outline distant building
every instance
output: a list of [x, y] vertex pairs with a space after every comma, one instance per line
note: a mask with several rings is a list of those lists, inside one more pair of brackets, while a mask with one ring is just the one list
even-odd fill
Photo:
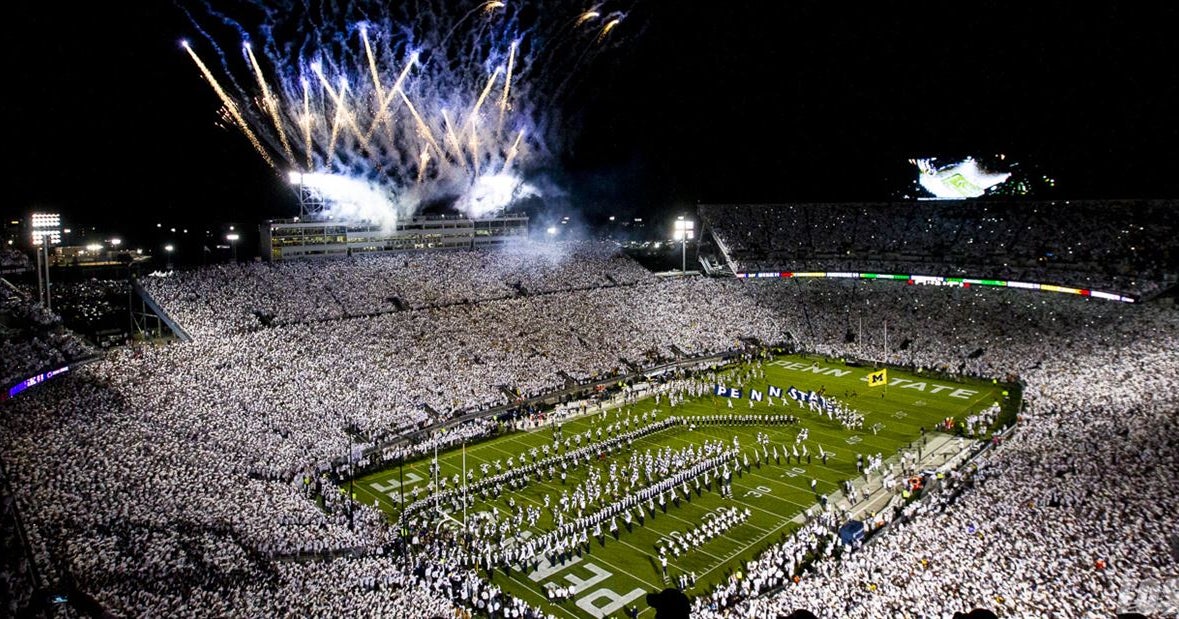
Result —
[[522, 215], [504, 215], [485, 219], [470, 219], [458, 217], [416, 217], [399, 223], [391, 230], [375, 224], [337, 222], [328, 220], [302, 221], [298, 219], [270, 220], [260, 226], [261, 255], [267, 260], [275, 262], [301, 258], [326, 257], [415, 250], [445, 250], [486, 248], [499, 246], [516, 239], [527, 239], [529, 218]]

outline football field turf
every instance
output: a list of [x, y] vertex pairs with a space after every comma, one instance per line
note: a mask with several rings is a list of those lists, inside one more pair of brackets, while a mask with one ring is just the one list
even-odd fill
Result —
[[[652, 397], [600, 413], [593, 407], [587, 415], [563, 421], [562, 437], [584, 434], [630, 417], [638, 423], [639, 416], [650, 412], [660, 421], [674, 415], [687, 421], [636, 439], [632, 445], [568, 470], [568, 479], [532, 476], [526, 487], [476, 501], [466, 517], [485, 519], [495, 513], [500, 520], [511, 512], [509, 497], [520, 507], [535, 506], [542, 515], [526, 535], [539, 536], [556, 528], [552, 512], [545, 508], [586, 480], [594, 467], [607, 482], [611, 466], [616, 464], [622, 478], [628, 477], [631, 454], [698, 446], [706, 441], [739, 442], [738, 464], [748, 457], [749, 466], [736, 466], [732, 479], [732, 497], [722, 497], [715, 482], [697, 490], [690, 481], [690, 498], [658, 504], [628, 527], [618, 518], [618, 535], [590, 536], [590, 548], [555, 566], [541, 559], [538, 567], [495, 569], [488, 577], [505, 590], [562, 618], [622, 616], [624, 606], [647, 609], [643, 594], [674, 585], [679, 574], [695, 574], [695, 585], [686, 591], [690, 596], [704, 592], [799, 526], [804, 511], [818, 505], [820, 495], [840, 492], [842, 480], [864, 479], [856, 470], [857, 454], [890, 457], [920, 440], [922, 427], [931, 432], [948, 417], [959, 419], [999, 402], [1006, 408], [1019, 404], [1004, 398], [1004, 386], [987, 381], [937, 379], [890, 368], [888, 388], [869, 388], [865, 379], [871, 368], [849, 366], [811, 356], [792, 355], [761, 362], [764, 377], [741, 381], [737, 376], [748, 375], [750, 365], [742, 365], [721, 373], [716, 382], [741, 390], [741, 399], [706, 395], [669, 408], [666, 395], [657, 403]], [[425, 495], [430, 476], [430, 458], [356, 479], [354, 491], [359, 502], [377, 505], [395, 520], [402, 495], [408, 503]], [[485, 463], [493, 476], [512, 458], [514, 462], [532, 461], [530, 451], [553, 443], [553, 429], [547, 426], [528, 431], [513, 432], [466, 447], [466, 469], [479, 481]], [[750, 403], [751, 390], [766, 394], [770, 387], [820, 391], [864, 415], [863, 428], [852, 430], [784, 397]], [[750, 513], [747, 519], [685, 552], [671, 553], [671, 542], [732, 507]], [[721, 415], [795, 415], [800, 423], [692, 423], [693, 417]], [[794, 448], [799, 432], [805, 428], [810, 459], [759, 457], [758, 435], [781, 454]], [[451, 489], [464, 468], [461, 448], [438, 454], [442, 473]], [[576, 585], [572, 600], [551, 603], [544, 593], [550, 587]], [[659, 560], [659, 547], [669, 549], [666, 578]], [[460, 521], [464, 513], [444, 503], [442, 508]]]

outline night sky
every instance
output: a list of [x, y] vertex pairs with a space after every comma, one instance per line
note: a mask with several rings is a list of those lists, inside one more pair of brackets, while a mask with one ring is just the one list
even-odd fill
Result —
[[[905, 160], [916, 155], [1004, 153], [1056, 177], [1059, 198], [1179, 197], [1179, 92], [1179, 22], [1176, 7], [1054, 2], [1034, 7], [980, 3], [877, 3], [868, 8], [832, 2], [651, 2], [635, 10], [624, 52], [594, 66], [585, 77], [595, 86], [573, 114], [580, 119], [552, 175], [589, 219], [607, 214], [656, 216], [700, 203], [867, 200], [894, 197], [916, 174]], [[0, 212], [19, 216], [34, 208], [58, 209], [74, 221], [108, 226], [129, 221], [201, 222], [241, 221], [292, 214], [293, 194], [238, 133], [215, 127], [217, 101], [177, 42], [194, 31], [173, 4], [153, 1], [116, 3], [24, 3], [3, 21], [5, 146], [9, 193]]]

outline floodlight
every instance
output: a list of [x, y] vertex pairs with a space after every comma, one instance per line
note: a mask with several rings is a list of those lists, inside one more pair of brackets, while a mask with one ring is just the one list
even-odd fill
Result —
[[235, 242], [235, 241], [239, 240], [240, 236], [239, 234], [235, 233], [230, 233], [226, 235], [226, 239], [231, 242]]
[[34, 229], [53, 228], [60, 228], [60, 214], [38, 213], [32, 213], [32, 226]]
[[681, 271], [686, 273], [686, 241], [694, 239], [694, 221], [685, 219], [684, 216], [678, 216], [673, 227], [673, 240], [681, 242], [681, 250], [682, 256]]
[[43, 244], [47, 238], [50, 244], [61, 244], [61, 222], [59, 214], [51, 213], [35, 213], [31, 214], [32, 240], [34, 245], [39, 246]]

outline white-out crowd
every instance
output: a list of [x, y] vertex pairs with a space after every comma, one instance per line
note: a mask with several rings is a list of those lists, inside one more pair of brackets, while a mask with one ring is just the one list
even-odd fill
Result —
[[994, 201], [990, 202], [945, 201], [888, 203], [753, 205], [713, 205], [701, 207], [700, 214], [714, 232], [723, 254], [735, 271], [813, 271], [868, 272], [990, 278], [1061, 285], [1148, 296], [1174, 282], [1178, 258], [1170, 249], [1179, 230], [1175, 223], [1173, 203], [1164, 201]]
[[484, 250], [426, 254], [391, 254], [359, 255], [330, 261], [226, 264], [190, 272], [177, 272], [144, 279], [144, 286], [193, 337], [233, 334], [260, 329], [265, 322], [284, 324], [364, 316], [410, 308], [415, 309], [473, 303], [560, 291], [651, 282], [653, 275], [620, 253], [617, 246], [606, 242], [539, 243], [520, 240], [508, 251]]
[[[57, 576], [68, 571], [83, 589], [117, 614], [173, 616], [452, 616], [455, 600], [506, 616], [545, 616], [468, 572], [459, 553], [439, 540], [423, 555], [404, 557], [382, 515], [327, 492], [322, 507], [308, 498], [306, 479], [321, 483], [324, 464], [361, 442], [377, 442], [419, 426], [441, 416], [503, 403], [511, 392], [534, 393], [562, 385], [562, 377], [605, 376], [673, 357], [736, 349], [740, 337], [971, 375], [1017, 377], [1026, 384], [1027, 413], [1011, 437], [987, 455], [972, 484], [954, 501], [935, 502], [856, 551], [818, 562], [794, 584], [787, 566], [799, 566], [800, 548], [825, 554], [825, 534], [840, 523], [824, 517], [747, 568], [744, 578], [698, 596], [695, 616], [770, 617], [802, 606], [821, 616], [940, 616], [981, 606], [1008, 616], [1106, 616], [1118, 607], [1118, 595], [1152, 578], [1176, 577], [1170, 518], [1179, 508], [1175, 483], [1179, 366], [1179, 315], [1172, 306], [1132, 305], [1022, 291], [919, 287], [890, 282], [655, 280], [615, 253], [597, 259], [551, 260], [538, 276], [526, 260], [482, 253], [393, 256], [275, 266], [215, 267], [160, 279], [148, 286], [195, 340], [166, 346], [121, 349], [72, 375], [46, 383], [5, 404], [0, 449], [34, 555]], [[481, 269], [488, 264], [516, 264], [504, 281], [529, 282], [498, 288]], [[254, 308], [279, 318], [271, 328], [251, 321]], [[401, 306], [383, 305], [394, 294]]]
[[7, 388], [20, 381], [42, 372], [59, 368], [72, 362], [92, 356], [95, 352], [82, 339], [64, 328], [60, 317], [22, 295], [19, 291], [6, 285], [0, 285], [0, 350], [4, 351], [0, 358], [0, 387]]
[[[975, 607], [990, 608], [1002, 616], [1103, 617], [1130, 609], [1152, 582], [1175, 585], [1179, 570], [1175, 536], [1165, 515], [1179, 507], [1179, 490], [1167, 479], [1179, 462], [1176, 440], [1179, 373], [1179, 314], [1174, 307], [1103, 305], [1035, 296], [954, 289], [886, 286], [892, 293], [877, 294], [877, 286], [826, 284], [797, 286], [812, 318], [820, 315], [840, 327], [812, 323], [814, 345], [831, 353], [857, 354], [856, 344], [841, 343], [846, 318], [838, 313], [853, 299], [871, 304], [878, 319], [886, 319], [898, 337], [885, 352], [866, 343], [866, 354], [895, 362], [981, 375], [1018, 376], [1024, 383], [1028, 408], [1013, 435], [984, 457], [971, 488], [948, 505], [937, 501], [848, 557], [824, 562], [774, 595], [742, 601], [729, 608], [730, 616], [773, 616], [806, 607], [821, 617], [946, 616]], [[759, 581], [763, 590], [785, 583], [804, 553], [826, 542], [840, 523], [831, 522], [823, 534], [805, 533], [771, 553], [743, 579], [719, 594], [735, 595]], [[768, 284], [759, 291], [781, 300], [791, 295], [780, 285]], [[725, 616], [708, 611], [714, 600], [703, 598], [697, 616]], [[976, 359], [968, 358], [976, 346], [986, 351]], [[906, 350], [896, 349], [903, 339], [911, 342]]]

